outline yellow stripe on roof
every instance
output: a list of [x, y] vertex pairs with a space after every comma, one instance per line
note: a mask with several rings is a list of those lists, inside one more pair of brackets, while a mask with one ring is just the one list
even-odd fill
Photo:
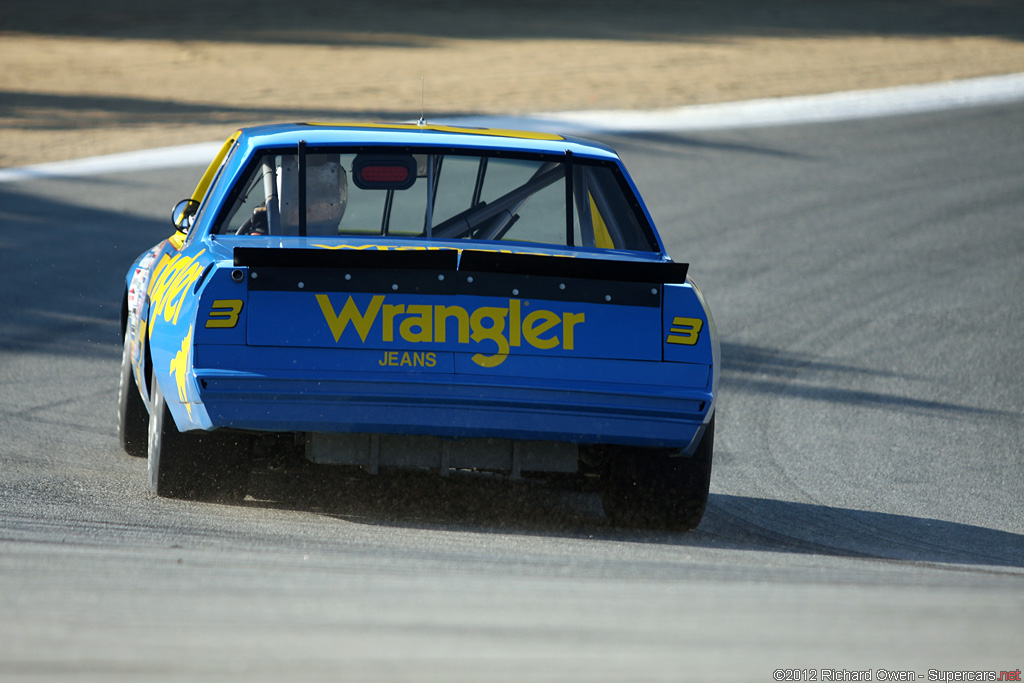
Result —
[[520, 139], [551, 141], [565, 140], [562, 136], [556, 134], [537, 132], [502, 129], [460, 127], [435, 124], [372, 123], [356, 122], [340, 122], [334, 123], [312, 122], [307, 125], [338, 127], [348, 127], [412, 131], [426, 131], [513, 138]]
[[207, 191], [221, 164], [240, 135], [242, 131], [238, 130], [224, 142], [222, 146], [207, 168], [190, 198], [200, 203], [205, 196]]

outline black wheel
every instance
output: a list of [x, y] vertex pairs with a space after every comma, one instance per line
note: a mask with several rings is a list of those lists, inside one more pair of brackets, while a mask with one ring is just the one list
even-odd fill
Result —
[[124, 451], [133, 457], [145, 457], [147, 453], [147, 437], [148, 413], [133, 374], [130, 359], [130, 341], [126, 334], [123, 347], [118, 394], [118, 409], [117, 422], [119, 441]]
[[158, 383], [154, 376], [151, 381], [151, 412], [149, 417], [148, 444], [148, 463], [150, 487], [158, 496], [203, 501], [233, 502], [244, 498], [251, 469], [251, 440], [243, 434], [220, 431], [213, 432], [197, 431], [180, 432], [177, 428]]
[[689, 457], [671, 457], [667, 452], [654, 450], [642, 452], [624, 450], [608, 456], [602, 474], [604, 485], [602, 492], [602, 503], [607, 519], [617, 526], [690, 530], [696, 528], [703, 516], [708, 498], [712, 463], [715, 421], [713, 417], [693, 455]]

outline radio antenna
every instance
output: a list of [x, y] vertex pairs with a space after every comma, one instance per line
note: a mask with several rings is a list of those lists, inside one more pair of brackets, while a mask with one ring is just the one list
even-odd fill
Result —
[[425, 113], [425, 77], [421, 75], [421, 115], [416, 125], [422, 126], [426, 126]]

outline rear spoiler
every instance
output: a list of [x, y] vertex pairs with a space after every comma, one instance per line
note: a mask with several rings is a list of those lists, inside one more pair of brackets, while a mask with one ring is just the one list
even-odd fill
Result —
[[444, 248], [407, 250], [399, 249], [376, 250], [348, 249], [292, 249], [237, 247], [234, 251], [234, 265], [253, 267], [399, 269], [463, 271], [515, 275], [527, 275], [649, 283], [685, 283], [689, 264], [663, 261], [655, 262], [629, 261], [475, 250], [461, 250]]
[[537, 254], [463, 250], [458, 270], [482, 273], [495, 273], [511, 275], [530, 275], [629, 282], [666, 284], [685, 282], [689, 264], [668, 262], [647, 262], [555, 256]]
[[686, 282], [688, 267], [686, 263], [629, 261], [443, 248], [409, 250], [293, 249], [237, 247], [234, 251], [234, 266], [250, 268], [249, 288], [258, 291], [307, 291], [370, 292], [387, 291], [422, 294], [456, 294], [602, 303], [616, 305], [661, 306], [661, 288], [655, 285]]

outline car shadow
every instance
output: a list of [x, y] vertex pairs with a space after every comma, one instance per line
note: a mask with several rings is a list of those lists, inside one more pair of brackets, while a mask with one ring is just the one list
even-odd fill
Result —
[[370, 476], [335, 468], [307, 467], [294, 470], [255, 471], [249, 496], [242, 505], [309, 512], [352, 523], [374, 526], [583, 539], [716, 549], [789, 553], [908, 562], [1024, 568], [1024, 535], [938, 519], [746, 496], [711, 494], [703, 523], [694, 531], [686, 533], [613, 527], [604, 517], [598, 492], [473, 473], [456, 473], [444, 479], [435, 473], [397, 472]]
[[906, 382], [927, 382], [927, 375], [890, 371], [836, 362], [820, 356], [723, 339], [721, 344], [722, 362], [721, 384], [723, 393], [742, 393], [791, 398], [856, 407], [867, 407], [902, 410], [904, 414], [927, 415], [941, 415], [947, 418], [1017, 418], [1015, 411], [981, 407], [896, 393], [890, 393], [843, 386], [852, 377], [880, 379], [897, 379]]
[[[236, 128], [242, 122], [295, 120], [300, 121], [372, 120], [401, 121], [413, 115], [410, 111], [398, 109], [325, 108], [295, 107], [282, 102], [279, 106], [255, 101], [249, 106], [184, 102], [175, 98], [157, 99], [119, 95], [86, 95], [36, 92], [8, 89], [0, 91], [0, 119], [20, 119], [24, 112], [46, 112], [47, 127], [60, 130], [87, 130], [97, 127], [115, 127], [156, 124], [170, 126], [199, 121], [208, 124], [222, 124], [225, 130]], [[472, 112], [464, 111], [436, 110], [431, 112], [432, 120], [471, 116]], [[33, 125], [43, 117], [37, 117], [25, 125]]]
[[[116, 360], [120, 355], [120, 314], [125, 277], [135, 257], [173, 232], [169, 218], [160, 220], [110, 208], [84, 205], [61, 197], [57, 192], [66, 191], [67, 185], [53, 180], [35, 183], [35, 193], [13, 185], [0, 187], [0, 214], [4, 223], [0, 238], [0, 290], [11, 294], [0, 299], [0, 354], [27, 352], [63, 357], [74, 356]], [[102, 179], [85, 178], [75, 181], [93, 186], [106, 182]]]
[[637, 6], [612, 0], [589, 0], [585, 3], [470, 2], [463, 0], [425, 3], [414, 0], [388, 0], [328, 13], [317, 0], [294, 0], [284, 12], [279, 4], [261, 0], [247, 3], [244, 13], [231, 4], [184, 0], [171, 4], [147, 3], [131, 5], [131, 12], [119, 4], [102, 3], [87, 13], [68, 0], [51, 3], [15, 3], [4, 11], [4, 30], [53, 35], [128, 38], [207, 40], [415, 48], [448, 38], [487, 39], [565, 39], [715, 41], [731, 35], [787, 36], [800, 35], [994, 35], [1020, 40], [1023, 34], [1021, 4], [1010, 0], [989, 0], [975, 3], [922, 0], [865, 0], [855, 3], [832, 0], [792, 0], [784, 4], [734, 0], [711, 3], [684, 3], [656, 0]]
[[[678, 159], [686, 152], [698, 152], [707, 151], [752, 155], [782, 160], [813, 161], [813, 157], [801, 153], [744, 142], [730, 133], [720, 135], [714, 131], [706, 131], [697, 136], [681, 132], [643, 131], [628, 131], [600, 132], [600, 125], [594, 125], [594, 132], [588, 131], [583, 135], [597, 139], [614, 148], [618, 154], [628, 161], [629, 155], [634, 154]], [[530, 123], [546, 124], [551, 130], [557, 130], [559, 125], [564, 129], [566, 124], [557, 120], [545, 121], [541, 115], [534, 115]], [[627, 162], [627, 167], [633, 166]]]

